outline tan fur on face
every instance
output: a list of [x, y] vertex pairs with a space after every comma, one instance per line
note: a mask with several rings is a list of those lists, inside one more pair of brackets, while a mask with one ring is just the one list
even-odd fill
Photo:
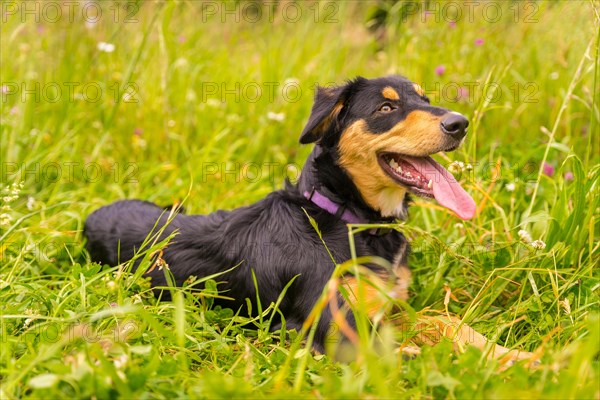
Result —
[[396, 90], [389, 86], [386, 86], [382, 91], [382, 96], [390, 100], [399, 100], [399, 95]]
[[377, 154], [381, 152], [392, 152], [417, 157], [426, 156], [443, 150], [445, 138], [440, 129], [440, 122], [442, 118], [423, 111], [413, 111], [404, 120], [400, 122], [389, 131], [381, 134], [375, 134], [368, 132], [365, 121], [360, 120], [352, 124], [342, 133], [339, 144], [340, 156], [340, 164], [351, 177], [367, 204], [381, 213], [385, 217], [404, 217], [403, 201], [406, 193], [406, 189], [391, 179], [382, 169], [377, 160]]
[[425, 94], [424, 90], [423, 89], [420, 85], [416, 84], [413, 85], [415, 86], [413, 86], [417, 94], [421, 95], [419, 96], [424, 96]]

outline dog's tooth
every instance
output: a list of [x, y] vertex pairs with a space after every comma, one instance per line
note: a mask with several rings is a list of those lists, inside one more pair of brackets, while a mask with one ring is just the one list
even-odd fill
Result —
[[406, 172], [405, 175], [410, 178], [411, 176], [412, 178], [412, 174], [410, 172]]
[[396, 169], [398, 166], [397, 162], [393, 159], [392, 158], [389, 162], [389, 164], [392, 168]]
[[432, 180], [429, 180], [427, 184], [427, 187], [430, 189], [432, 189], [433, 184]]
[[396, 168], [396, 171], [400, 173], [404, 172], [403, 171], [400, 165], [399, 164]]

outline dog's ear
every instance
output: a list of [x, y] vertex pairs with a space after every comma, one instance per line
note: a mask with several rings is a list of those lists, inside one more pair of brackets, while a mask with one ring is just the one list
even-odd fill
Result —
[[300, 143], [303, 144], [313, 143], [319, 141], [330, 128], [336, 120], [344, 106], [345, 94], [347, 91], [348, 85], [336, 87], [317, 87], [315, 98], [309, 119], [300, 137]]

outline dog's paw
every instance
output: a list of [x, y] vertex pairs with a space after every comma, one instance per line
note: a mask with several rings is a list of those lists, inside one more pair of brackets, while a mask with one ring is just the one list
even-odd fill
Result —
[[505, 354], [501, 356], [498, 360], [503, 370], [504, 369], [508, 368], [518, 363], [516, 362], [524, 361], [524, 366], [527, 368], [535, 368], [540, 366], [539, 356], [535, 353], [528, 352], [524, 351], [514, 350], [510, 350]]
[[403, 360], [407, 361], [415, 359], [421, 353], [421, 349], [419, 347], [413, 346], [403, 346], [401, 347], [396, 349], [396, 352], [398, 352], [402, 354], [402, 356]]

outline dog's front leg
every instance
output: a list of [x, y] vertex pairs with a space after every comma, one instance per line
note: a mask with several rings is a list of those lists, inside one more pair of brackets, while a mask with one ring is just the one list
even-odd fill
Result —
[[493, 343], [481, 334], [468, 325], [462, 322], [459, 318], [452, 316], [430, 316], [420, 315], [415, 323], [415, 330], [418, 332], [414, 339], [420, 345], [433, 345], [440, 342], [444, 338], [448, 338], [454, 343], [454, 347], [457, 352], [464, 351], [464, 348], [469, 345], [474, 346], [483, 352], [488, 354], [488, 357], [496, 359], [503, 365], [510, 364], [516, 361], [529, 359], [533, 362], [534, 354], [529, 352], [512, 349]]

